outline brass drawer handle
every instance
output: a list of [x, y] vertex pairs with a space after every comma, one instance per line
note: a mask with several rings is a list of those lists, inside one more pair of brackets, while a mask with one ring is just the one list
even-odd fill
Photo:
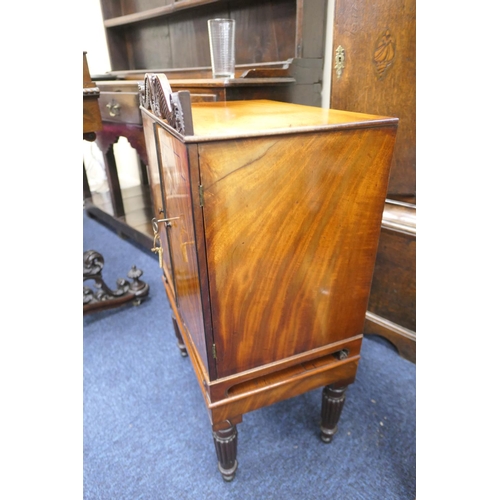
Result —
[[108, 109], [110, 117], [115, 117], [120, 115], [120, 104], [113, 99], [112, 98], [111, 102], [106, 105], [106, 108]]

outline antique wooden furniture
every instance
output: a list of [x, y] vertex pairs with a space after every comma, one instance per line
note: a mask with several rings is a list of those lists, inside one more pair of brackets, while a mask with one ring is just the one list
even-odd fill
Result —
[[[99, 103], [104, 128], [97, 134], [96, 142], [104, 156], [104, 163], [110, 193], [90, 193], [87, 198], [87, 213], [113, 227], [120, 233], [149, 249], [154, 241], [150, 222], [152, 215], [151, 193], [146, 169], [147, 159], [142, 122], [139, 107], [138, 81], [134, 80], [99, 81], [100, 94]], [[192, 102], [261, 98], [286, 99], [294, 79], [286, 77], [274, 78], [269, 77], [226, 80], [200, 79], [193, 80], [187, 79], [169, 80], [174, 90], [190, 90]], [[137, 152], [140, 160], [141, 186], [121, 189], [117, 166], [112, 146], [121, 137], [125, 137]]]
[[174, 326], [181, 350], [190, 356], [211, 420], [220, 473], [226, 481], [233, 479], [236, 469], [237, 426], [245, 413], [324, 385], [320, 436], [328, 443], [336, 430], [347, 386], [355, 379], [397, 125], [398, 119], [264, 100], [190, 103], [189, 92], [172, 92], [165, 74], [147, 74], [141, 92], [141, 105], [154, 207], [154, 251], [158, 253], [164, 285], [173, 313]]
[[385, 204], [380, 238], [365, 324], [364, 333], [382, 336], [391, 342], [396, 348], [401, 356], [415, 363], [416, 359], [416, 214], [415, 205], [388, 199]]
[[394, 344], [402, 356], [416, 362], [416, 291], [415, 286], [416, 204], [416, 0], [405, 1], [399, 0], [336, 0], [334, 16], [332, 81], [330, 107], [334, 109], [340, 109], [399, 117], [398, 135], [395, 146], [388, 189], [387, 202], [384, 210], [383, 227], [368, 310], [365, 333], [375, 333], [383, 336]]
[[91, 78], [87, 61], [86, 52], [83, 52], [83, 135], [83, 140], [93, 141], [96, 137], [96, 132], [102, 129], [102, 123], [98, 101], [100, 90], [94, 83]]
[[[86, 250], [83, 255], [83, 314], [119, 307], [131, 301], [134, 305], [139, 305], [149, 292], [149, 285], [142, 281], [140, 278], [143, 272], [134, 265], [126, 275], [130, 278], [131, 282], [122, 278], [117, 278], [117, 288], [113, 290], [106, 283], [102, 275], [102, 271], [104, 266], [104, 259], [101, 253], [94, 250]], [[93, 283], [95, 289], [85, 285], [85, 283], [90, 284], [89, 281]]]
[[[102, 276], [104, 261], [103, 255], [94, 250], [86, 250], [83, 255], [83, 283], [93, 281], [96, 291], [88, 286], [83, 286], [83, 313], [86, 314], [93, 311], [118, 307], [129, 301], [139, 304], [149, 291], [149, 285], [141, 281], [142, 271], [133, 265], [127, 276], [132, 280], [132, 284], [123, 278], [117, 279], [117, 287], [114, 291], [107, 285]], [[86, 52], [83, 52], [83, 136], [84, 140], [92, 141], [96, 139], [96, 132], [102, 129], [102, 122], [98, 102], [100, 90], [91, 79], [87, 61]], [[84, 199], [90, 190], [86, 178], [84, 165]]]
[[118, 2], [111, 0], [101, 0], [103, 20], [112, 70], [111, 74], [125, 79], [142, 80], [146, 71], [166, 73], [170, 81], [181, 78], [200, 79], [211, 78], [211, 72], [207, 22], [209, 18], [226, 17], [236, 19], [235, 49], [236, 78], [255, 77], [291, 77], [296, 81], [291, 90], [293, 101], [305, 104], [321, 105], [321, 85], [324, 51], [326, 0], [159, 0]]
[[[107, 194], [92, 193], [88, 197], [86, 206], [89, 214], [109, 225], [146, 248], [151, 248], [153, 236], [149, 222], [152, 216], [151, 194], [145, 167], [146, 162], [137, 88], [147, 71], [166, 73], [173, 91], [188, 90], [191, 94], [191, 101], [267, 99], [320, 106], [327, 0], [237, 0], [225, 1], [203, 0], [159, 0], [118, 2], [113, 0], [101, 0], [102, 13], [112, 71], [98, 77], [101, 94], [100, 103], [104, 129], [98, 134], [97, 143], [104, 154], [104, 161], [110, 190]], [[207, 20], [215, 17], [230, 17], [236, 19], [236, 78], [231, 80], [213, 80], [211, 74]], [[139, 153], [142, 184], [136, 187], [121, 190], [112, 145], [123, 135]]]

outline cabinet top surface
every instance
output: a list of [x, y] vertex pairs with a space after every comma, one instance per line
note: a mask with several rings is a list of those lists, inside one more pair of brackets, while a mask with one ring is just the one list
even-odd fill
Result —
[[210, 103], [192, 103], [192, 110], [194, 135], [184, 137], [186, 142], [194, 142], [202, 140], [213, 140], [274, 134], [282, 134], [351, 128], [361, 128], [387, 126], [396, 126], [398, 122], [397, 118], [384, 117], [373, 115], [294, 104], [267, 100], [248, 100], [246, 101], [230, 101]]

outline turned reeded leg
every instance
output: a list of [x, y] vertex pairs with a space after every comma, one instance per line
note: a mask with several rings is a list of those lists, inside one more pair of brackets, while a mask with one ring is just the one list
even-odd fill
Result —
[[178, 327], [177, 322], [174, 316], [172, 316], [172, 320], [175, 334], [177, 339], [177, 345], [179, 349], [182, 356], [185, 357], [188, 355], [185, 345]]
[[236, 457], [237, 455], [237, 430], [236, 425], [231, 425], [230, 427], [221, 430], [213, 431], [213, 436], [218, 462], [218, 467], [225, 481], [230, 481], [234, 478], [238, 464]]
[[322, 398], [321, 419], [321, 438], [323, 442], [327, 443], [331, 442], [334, 435], [337, 431], [337, 426], [344, 404], [346, 387], [335, 388], [335, 385], [329, 385], [323, 388]]

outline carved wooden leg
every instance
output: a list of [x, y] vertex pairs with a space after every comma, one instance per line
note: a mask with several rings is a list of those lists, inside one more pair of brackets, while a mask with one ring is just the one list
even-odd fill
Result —
[[234, 478], [238, 464], [236, 459], [237, 453], [237, 430], [236, 425], [231, 425], [227, 429], [213, 430], [213, 437], [218, 460], [218, 467], [225, 481], [230, 481]]
[[182, 356], [185, 357], [188, 355], [187, 351], [176, 321], [175, 316], [172, 316], [172, 320], [175, 334], [177, 339], [177, 345], [179, 349]]
[[322, 398], [321, 419], [321, 438], [323, 442], [327, 443], [331, 442], [334, 435], [337, 431], [337, 426], [344, 404], [346, 387], [335, 388], [335, 385], [329, 385], [323, 388]]

